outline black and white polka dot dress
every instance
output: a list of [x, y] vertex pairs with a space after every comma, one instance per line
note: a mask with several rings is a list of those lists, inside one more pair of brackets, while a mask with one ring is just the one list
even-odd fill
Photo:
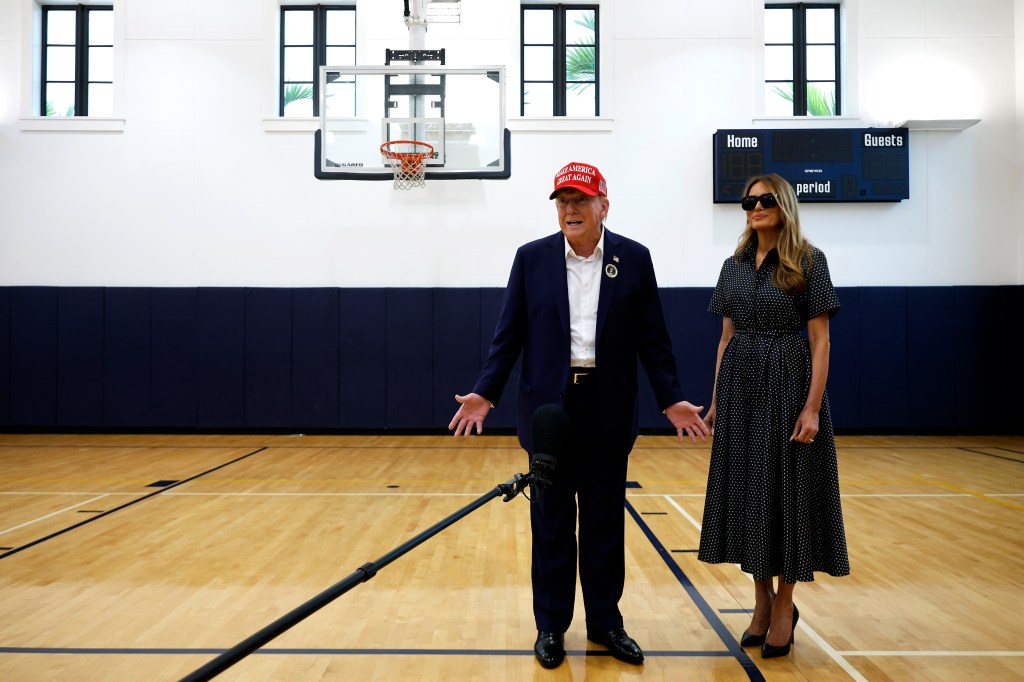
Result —
[[716, 420], [698, 559], [710, 563], [735, 563], [759, 581], [780, 575], [787, 582], [812, 581], [816, 571], [842, 577], [850, 572], [839, 491], [836, 449], [826, 390], [819, 415], [819, 430], [812, 444], [792, 443], [789, 438], [805, 403], [811, 380], [811, 359], [808, 341], [801, 333], [809, 319], [826, 312], [832, 317], [840, 308], [823, 252], [812, 250], [812, 263], [804, 267], [809, 287], [802, 293], [789, 295], [772, 285], [772, 274], [779, 255], [773, 250], [766, 256], [759, 269], [755, 266], [756, 242], [746, 249], [739, 260], [729, 257], [724, 264], [708, 311], [731, 318], [736, 331], [723, 353], [716, 384]]

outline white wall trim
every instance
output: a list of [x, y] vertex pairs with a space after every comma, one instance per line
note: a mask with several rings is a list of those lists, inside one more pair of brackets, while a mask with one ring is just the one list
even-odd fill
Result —
[[32, 117], [18, 117], [19, 129], [25, 132], [124, 132], [126, 125], [126, 118], [74, 117], [56, 117], [34, 116]]
[[614, 119], [606, 117], [510, 117], [507, 121], [508, 128], [512, 132], [612, 132], [614, 128]]

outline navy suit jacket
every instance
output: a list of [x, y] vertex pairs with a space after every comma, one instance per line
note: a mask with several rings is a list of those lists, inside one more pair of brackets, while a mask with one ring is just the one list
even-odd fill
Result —
[[[603, 262], [597, 319], [596, 364], [599, 377], [600, 421], [603, 439], [612, 453], [629, 454], [638, 433], [638, 360], [643, 365], [661, 410], [683, 399], [649, 250], [639, 243], [605, 230]], [[522, 447], [532, 453], [531, 417], [537, 408], [547, 403], [563, 404], [570, 366], [570, 328], [564, 237], [561, 232], [520, 246], [514, 260], [495, 333], [474, 391], [496, 405], [519, 354], [523, 356], [517, 396], [517, 431]]]

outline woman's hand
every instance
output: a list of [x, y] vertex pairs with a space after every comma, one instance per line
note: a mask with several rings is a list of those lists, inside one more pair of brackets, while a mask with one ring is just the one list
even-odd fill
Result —
[[805, 406], [798, 418], [790, 440], [801, 443], [812, 443], [819, 430], [819, 411]]

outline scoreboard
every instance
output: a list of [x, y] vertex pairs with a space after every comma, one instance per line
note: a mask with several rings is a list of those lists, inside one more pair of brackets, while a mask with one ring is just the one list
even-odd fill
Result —
[[728, 203], [740, 200], [747, 179], [755, 175], [777, 173], [792, 184], [801, 202], [895, 202], [909, 198], [908, 128], [831, 129], [758, 129], [718, 130], [714, 135], [714, 203]]

